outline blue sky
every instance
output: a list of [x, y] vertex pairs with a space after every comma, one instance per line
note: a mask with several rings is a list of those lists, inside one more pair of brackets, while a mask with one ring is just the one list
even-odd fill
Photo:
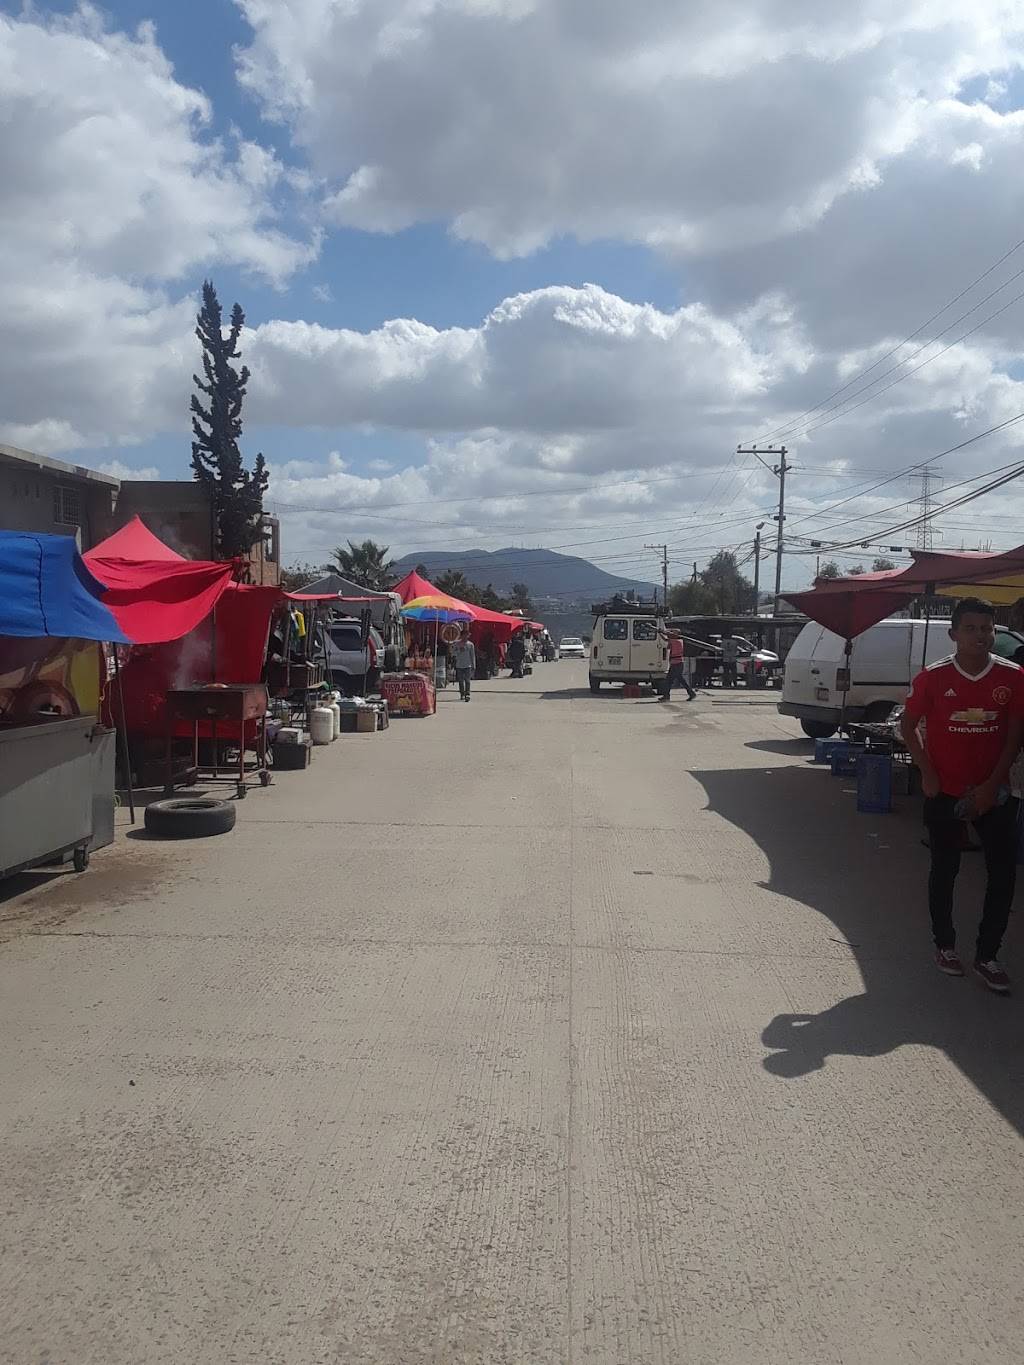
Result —
[[[243, 356], [254, 366], [243, 446], [268, 454], [289, 543], [314, 555], [346, 536], [386, 531], [397, 547], [568, 543], [608, 527], [607, 567], [649, 568], [645, 538], [667, 535], [679, 570], [721, 548], [742, 548], [775, 499], [773, 478], [734, 448], [767, 431], [780, 432], [802, 464], [790, 496], [802, 532], [828, 528], [831, 505], [862, 488], [854, 507], [865, 535], [883, 531], [894, 494], [868, 471], [901, 468], [1023, 408], [1015, 253], [974, 289], [971, 284], [1019, 238], [1016, 186], [1024, 139], [1024, 24], [1010, 31], [1003, 0], [979, 0], [971, 12], [881, 13], [874, 0], [810, 13], [803, 0], [748, 0], [742, 25], [716, 0], [678, 6], [582, 6], [572, 0], [452, 0], [432, 6], [400, 0], [113, 0], [105, 6], [0, 0], [9, 63], [0, 77], [0, 117], [9, 131], [4, 216], [6, 325], [0, 344], [0, 439], [127, 473], [187, 475], [189, 373], [198, 360], [190, 322], [204, 275], [248, 314]], [[1013, 457], [1016, 430], [959, 456], [960, 476]], [[792, 574], [807, 573], [795, 534]], [[870, 368], [911, 332], [916, 341]], [[962, 344], [950, 324], [966, 308]], [[989, 508], [990, 527], [1015, 515]], [[205, 125], [191, 91], [209, 101]]]

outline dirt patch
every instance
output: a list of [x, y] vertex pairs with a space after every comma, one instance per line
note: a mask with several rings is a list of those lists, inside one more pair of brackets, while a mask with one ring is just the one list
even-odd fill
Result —
[[86, 910], [97, 908], [107, 910], [149, 899], [165, 885], [168, 877], [176, 874], [180, 866], [170, 853], [161, 853], [148, 846], [144, 858], [120, 845], [95, 854], [88, 870], [81, 874], [51, 869], [30, 872], [11, 879], [0, 902], [0, 943], [30, 933], [59, 927]]

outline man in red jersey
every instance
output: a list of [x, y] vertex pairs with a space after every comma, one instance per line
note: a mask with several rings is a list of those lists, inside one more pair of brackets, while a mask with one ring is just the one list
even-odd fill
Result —
[[[993, 606], [978, 598], [965, 598], [956, 603], [949, 632], [957, 652], [925, 668], [914, 680], [901, 722], [901, 734], [922, 774], [924, 817], [929, 833], [931, 861], [928, 889], [937, 965], [945, 974], [961, 976], [965, 973], [956, 951], [952, 916], [954, 883], [960, 867], [962, 820], [972, 821], [982, 843], [986, 862], [987, 885], [976, 948], [975, 970], [990, 989], [1006, 994], [1011, 981], [997, 960], [1015, 888], [1017, 799], [1010, 796], [1005, 781], [1020, 748], [1024, 723], [1024, 670], [991, 652], [995, 636]], [[925, 720], [924, 743], [919, 734], [920, 721]]]

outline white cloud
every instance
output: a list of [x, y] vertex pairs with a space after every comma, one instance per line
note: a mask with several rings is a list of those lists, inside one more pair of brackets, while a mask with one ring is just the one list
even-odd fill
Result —
[[155, 466], [133, 467], [118, 459], [115, 459], [98, 464], [99, 471], [115, 478], [122, 480], [155, 481], [161, 478], [159, 469]]
[[273, 116], [285, 121], [332, 187], [325, 209], [333, 222], [384, 233], [436, 219], [503, 256], [526, 253], [560, 234], [636, 241], [697, 255], [799, 232], [818, 224], [838, 200], [878, 183], [929, 134], [934, 109], [975, 76], [999, 76], [1020, 63], [1024, 42], [1024, 15], [1018, 0], [983, 0], [967, 8], [955, 0], [854, 0], [843, 6], [823, 6], [816, 0], [655, 0], [644, 5], [555, 0], [236, 0], [255, 31], [252, 43], [239, 56], [241, 78]]
[[316, 245], [295, 240], [278, 227], [273, 193], [283, 173], [270, 150], [237, 140], [229, 146], [207, 135], [211, 112], [205, 97], [178, 82], [149, 25], [132, 36], [106, 29], [93, 8], [84, 6], [68, 19], [0, 16], [0, 143], [3, 327], [0, 333], [0, 433], [51, 450], [130, 440], [165, 428], [184, 410], [194, 347], [190, 334], [195, 302], [169, 292], [174, 283], [224, 262], [252, 271], [279, 285], [310, 258]]
[[[667, 314], [651, 306], [632, 304], [592, 284], [580, 288], [552, 287], [504, 299], [477, 328], [435, 329], [405, 318], [366, 334], [305, 323], [272, 322], [252, 330], [246, 355], [253, 372], [250, 417], [263, 423], [347, 426], [365, 424], [430, 433], [492, 429], [548, 434], [609, 432], [620, 447], [623, 433], [666, 432], [696, 411], [717, 407], [732, 414], [760, 400], [784, 372], [807, 364], [796, 329], [759, 314], [757, 330], [716, 316], [697, 304]], [[564, 466], [569, 457], [564, 451], [546, 455]]]

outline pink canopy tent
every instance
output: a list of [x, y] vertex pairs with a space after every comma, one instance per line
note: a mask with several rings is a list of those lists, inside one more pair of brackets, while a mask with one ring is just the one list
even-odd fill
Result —
[[786, 600], [812, 620], [848, 640], [908, 605], [917, 597], [943, 584], [960, 584], [974, 589], [983, 597], [985, 585], [998, 585], [1024, 574], [1024, 545], [1009, 551], [997, 553], [915, 551], [912, 564], [906, 568], [861, 574], [833, 580], [818, 579], [813, 589], [806, 592], [786, 595]]

